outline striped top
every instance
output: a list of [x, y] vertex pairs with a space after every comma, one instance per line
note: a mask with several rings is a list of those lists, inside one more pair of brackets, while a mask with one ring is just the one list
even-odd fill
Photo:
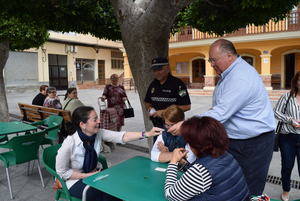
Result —
[[287, 134], [288, 133], [300, 134], [300, 129], [296, 129], [296, 128], [292, 126], [292, 120], [300, 120], [300, 106], [297, 102], [297, 101], [296, 97], [292, 96], [290, 99], [286, 109], [285, 114], [284, 111], [285, 105], [287, 101], [290, 94], [290, 92], [287, 93], [281, 96], [276, 105], [274, 109], [275, 116], [278, 121], [282, 121], [284, 123], [281, 130], [281, 133]]
[[193, 198], [195, 196], [206, 191], [211, 187], [212, 183], [212, 178], [209, 172], [205, 167], [200, 164], [195, 164], [188, 169], [182, 176], [178, 181], [177, 178], [177, 165], [175, 164], [169, 164], [167, 170], [166, 180], [165, 187], [165, 196], [167, 200], [174, 201], [178, 201], [189, 200]]

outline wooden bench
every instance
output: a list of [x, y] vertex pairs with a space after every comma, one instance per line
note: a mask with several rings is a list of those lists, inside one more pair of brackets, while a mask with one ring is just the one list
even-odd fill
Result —
[[18, 103], [21, 113], [23, 117], [22, 118], [23, 121], [29, 121], [31, 122], [40, 121], [46, 118], [51, 115], [58, 115], [63, 117], [65, 122], [67, 122], [71, 121], [71, 116], [70, 111], [58, 109], [44, 107], [35, 105], [31, 105], [22, 103]]
[[66, 123], [72, 122], [71, 121], [71, 115], [70, 111], [58, 109], [50, 108], [34, 105], [26, 104], [22, 103], [18, 103], [18, 105], [22, 115], [22, 119], [23, 121], [32, 122], [40, 121], [47, 118], [48, 116], [53, 115], [58, 115], [63, 117], [63, 122], [60, 133], [59, 134], [59, 141], [62, 142], [62, 141], [66, 136]]

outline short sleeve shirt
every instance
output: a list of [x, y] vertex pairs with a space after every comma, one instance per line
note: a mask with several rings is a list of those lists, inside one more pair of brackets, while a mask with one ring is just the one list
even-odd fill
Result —
[[151, 104], [156, 110], [166, 109], [168, 107], [172, 105], [189, 105], [191, 104], [189, 95], [186, 87], [184, 83], [179, 79], [171, 75], [169, 75], [165, 83], [161, 84], [157, 79], [153, 80], [148, 89], [144, 101]]

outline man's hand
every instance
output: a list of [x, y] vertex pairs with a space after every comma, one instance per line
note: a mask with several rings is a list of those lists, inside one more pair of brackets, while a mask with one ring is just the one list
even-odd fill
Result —
[[172, 133], [174, 135], [180, 135], [180, 130], [181, 126], [184, 121], [181, 121], [177, 123], [172, 126], [168, 129], [168, 132]]
[[159, 143], [158, 141], [157, 148], [162, 152], [169, 152], [169, 149], [160, 141]]
[[299, 120], [297, 120], [293, 119], [292, 122], [293, 127], [298, 128], [300, 128], [300, 124]]
[[149, 115], [153, 117], [158, 117], [162, 118], [162, 114], [164, 110], [159, 110], [157, 111], [152, 114]]

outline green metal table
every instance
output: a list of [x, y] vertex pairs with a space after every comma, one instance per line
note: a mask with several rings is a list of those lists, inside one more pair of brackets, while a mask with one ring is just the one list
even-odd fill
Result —
[[11, 134], [24, 132], [33, 130], [37, 130], [37, 127], [21, 122], [17, 121], [12, 121], [14, 122], [0, 122], [0, 136], [5, 135]]
[[154, 162], [147, 158], [138, 156], [130, 159], [119, 164], [109, 168], [87, 178], [83, 179], [83, 181], [87, 186], [83, 194], [83, 201], [85, 201], [85, 192], [90, 186], [126, 201], [162, 201], [166, 200], [164, 197], [164, 187], [167, 164]]
[[[158, 163], [152, 161], [148, 158], [137, 156], [100, 172], [82, 180], [87, 185], [83, 193], [83, 201], [86, 201], [86, 192], [90, 186], [107, 193], [121, 199], [125, 201], [165, 201], [164, 194], [164, 186], [166, 173], [166, 169], [168, 164], [164, 163]], [[271, 199], [271, 201], [279, 201], [275, 199]]]

